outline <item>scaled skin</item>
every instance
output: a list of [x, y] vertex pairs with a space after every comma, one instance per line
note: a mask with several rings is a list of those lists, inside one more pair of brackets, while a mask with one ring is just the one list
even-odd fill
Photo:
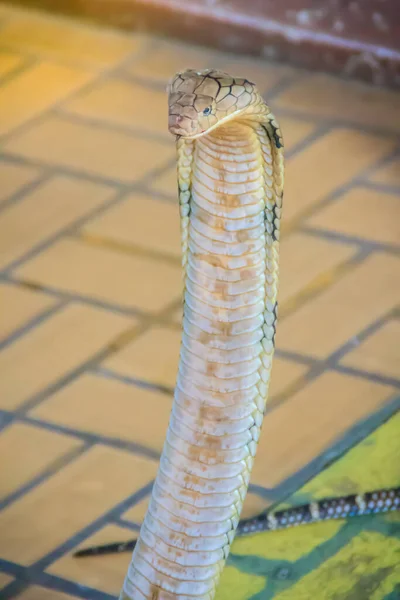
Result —
[[174, 77], [169, 87], [169, 130], [177, 139], [178, 184], [181, 221], [182, 262], [184, 275], [184, 310], [180, 359], [172, 413], [152, 497], [132, 559], [120, 598], [132, 600], [213, 600], [238, 523], [249, 481], [262, 423], [272, 366], [277, 310], [279, 236], [283, 185], [283, 145], [278, 125], [253, 83], [213, 70], [201, 71], [188, 70]]

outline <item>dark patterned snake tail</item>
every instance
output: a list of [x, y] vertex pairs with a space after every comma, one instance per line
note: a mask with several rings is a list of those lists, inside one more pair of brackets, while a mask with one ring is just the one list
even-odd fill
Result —
[[[400, 510], [400, 487], [382, 490], [378, 490], [357, 495], [351, 495], [326, 499], [280, 511], [262, 513], [258, 516], [240, 521], [237, 530], [237, 536], [288, 528], [300, 525], [335, 519], [382, 513]], [[119, 542], [85, 548], [76, 552], [74, 556], [79, 558], [98, 555], [128, 552], [132, 552], [137, 540], [130, 540], [125, 542]]]

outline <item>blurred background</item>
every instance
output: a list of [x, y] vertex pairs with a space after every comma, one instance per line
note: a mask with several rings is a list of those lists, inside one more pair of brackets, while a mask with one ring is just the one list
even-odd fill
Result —
[[[167, 132], [166, 82], [181, 68], [219, 67], [255, 82], [280, 122], [286, 146], [286, 173], [281, 260], [280, 315], [271, 396], [244, 512], [246, 517], [283, 502], [296, 504], [314, 499], [400, 485], [399, 354], [400, 114], [399, 92], [400, 20], [397, 1], [219, 1], [51, 0], [0, 5], [0, 598], [28, 600], [116, 599], [130, 554], [77, 560], [71, 555], [79, 547], [134, 538], [144, 515], [167, 427], [177, 369], [181, 315], [180, 233], [176, 192], [174, 139]], [[398, 561], [400, 517], [393, 513], [254, 536], [235, 541], [217, 600], [396, 600], [400, 598]]]

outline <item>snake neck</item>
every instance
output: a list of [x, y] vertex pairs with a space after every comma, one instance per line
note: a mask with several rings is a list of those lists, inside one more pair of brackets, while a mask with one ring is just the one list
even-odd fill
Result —
[[[264, 156], [272, 153], [268, 136], [244, 124], [231, 124], [196, 140], [191, 170], [190, 200], [182, 220], [185, 282], [183, 327], [179, 366], [173, 405], [166, 439], [148, 511], [144, 520], [124, 587], [124, 592], [130, 599], [173, 600], [212, 600], [239, 521], [259, 437], [268, 389], [273, 355], [276, 312], [277, 260], [272, 238], [266, 231], [265, 218], [267, 201]], [[183, 186], [180, 193], [189, 194]]]

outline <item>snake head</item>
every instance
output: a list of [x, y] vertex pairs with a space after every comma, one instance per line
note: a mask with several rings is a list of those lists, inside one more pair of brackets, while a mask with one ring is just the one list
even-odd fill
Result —
[[257, 93], [255, 85], [243, 78], [235, 78], [222, 71], [209, 69], [200, 71], [189, 69], [177, 74], [171, 81], [168, 87], [169, 103], [169, 117], [168, 121], [169, 131], [175, 135], [193, 139], [201, 136], [224, 123], [228, 120], [246, 111]]

